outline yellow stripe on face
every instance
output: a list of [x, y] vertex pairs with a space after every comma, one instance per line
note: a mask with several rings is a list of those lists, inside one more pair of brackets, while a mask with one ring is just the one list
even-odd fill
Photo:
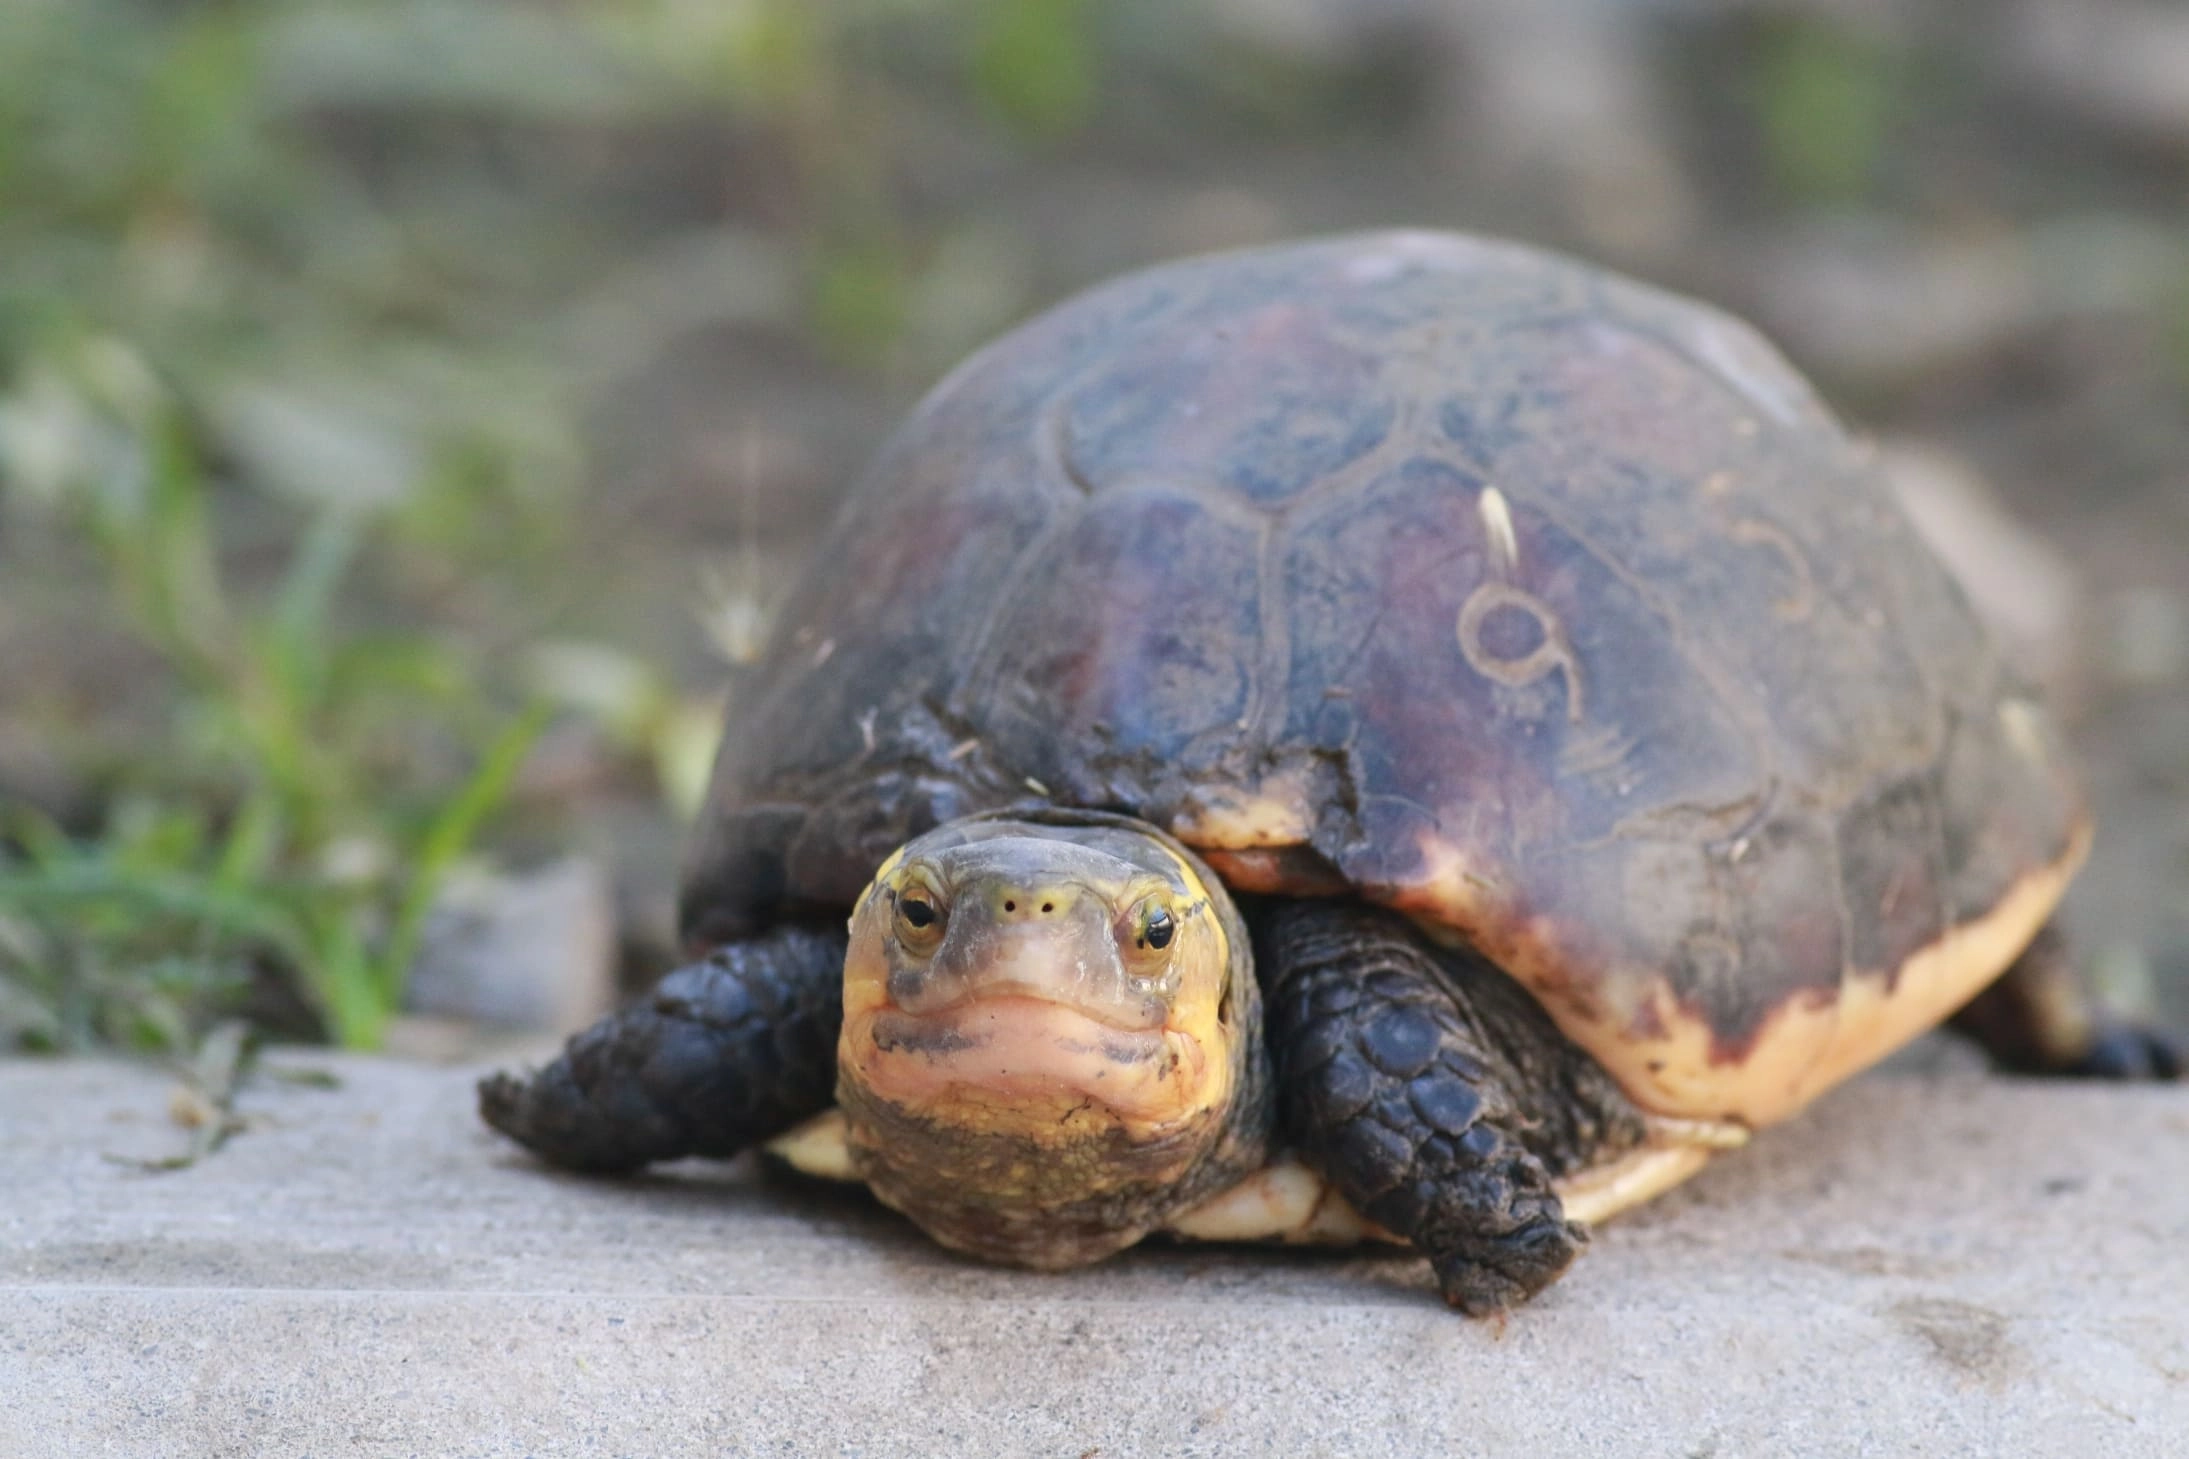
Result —
[[873, 879], [874, 882], [886, 881], [903, 862], [907, 853], [907, 846], [900, 846], [880, 865]]
[[1185, 894], [1187, 915], [1201, 914], [1207, 917], [1210, 930], [1215, 939], [1220, 963], [1228, 969], [1231, 958], [1231, 950], [1227, 931], [1222, 918], [1215, 913], [1210, 891], [1193, 865], [1166, 847], [1165, 851], [1182, 885]]

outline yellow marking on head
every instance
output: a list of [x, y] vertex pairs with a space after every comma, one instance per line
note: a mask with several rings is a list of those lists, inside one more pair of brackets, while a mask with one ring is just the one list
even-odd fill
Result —
[[1193, 921], [1206, 927], [1209, 952], [1207, 965], [1212, 976], [1196, 978], [1181, 986], [1166, 1027], [1174, 1034], [1191, 1038], [1203, 1056], [1202, 1084], [1191, 1099], [1192, 1116], [1228, 1105], [1233, 1095], [1233, 1064], [1229, 1053], [1234, 1034], [1223, 1027], [1221, 1014], [1227, 1002], [1233, 952], [1223, 918], [1217, 913], [1209, 888], [1191, 863], [1164, 847], [1186, 893], [1187, 905], [1197, 911]]
[[[1212, 901], [1210, 890], [1193, 864], [1166, 847], [1161, 847], [1174, 868], [1184, 888], [1186, 905], [1207, 909]], [[1204, 912], [1215, 935], [1218, 946], [1228, 964], [1229, 947], [1222, 920], [1211, 909]]]
[[861, 919], [868, 905], [874, 900], [877, 890], [886, 884], [903, 862], [905, 855], [905, 848], [900, 846], [884, 861], [853, 903], [851, 912], [846, 921], [846, 926], [853, 938], [857, 938]]

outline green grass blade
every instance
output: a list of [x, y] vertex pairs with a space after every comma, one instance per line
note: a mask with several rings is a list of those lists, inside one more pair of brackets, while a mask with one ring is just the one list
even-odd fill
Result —
[[276, 597], [269, 634], [271, 665], [296, 718], [308, 719], [311, 708], [324, 701], [328, 677], [331, 609], [336, 592], [347, 575], [363, 541], [360, 518], [350, 511], [327, 511], [314, 521], [296, 551]]
[[470, 779], [431, 824], [415, 852], [409, 880], [379, 966], [378, 984], [387, 1007], [397, 1006], [428, 915], [447, 871], [469, 846], [481, 824], [504, 799], [516, 773], [550, 716], [550, 707], [534, 703], [492, 742]]
[[300, 964], [309, 954], [308, 943], [297, 924], [272, 897], [225, 889], [192, 874], [119, 867], [91, 858], [80, 857], [49, 863], [27, 872], [0, 872], [0, 905], [31, 913], [65, 912], [102, 903], [127, 905], [146, 912], [194, 921], [207, 930], [258, 940]]

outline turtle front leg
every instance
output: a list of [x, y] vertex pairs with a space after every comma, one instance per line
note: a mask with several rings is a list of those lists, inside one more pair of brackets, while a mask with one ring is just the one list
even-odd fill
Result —
[[841, 929], [784, 928], [720, 948], [705, 959], [669, 974], [645, 998], [572, 1037], [559, 1057], [530, 1076], [496, 1073], [478, 1085], [480, 1115], [489, 1124], [552, 1164], [594, 1173], [620, 1172], [687, 1155], [730, 1156], [827, 1107], [833, 1099], [846, 935]]
[[1953, 1017], [1953, 1026], [1978, 1041], [2001, 1067], [2015, 1073], [2074, 1076], [2116, 1080], [2169, 1080], [2183, 1078], [2186, 1063], [2180, 1041], [2161, 1030], [2112, 1016], [2103, 1008], [2056, 926], [2047, 925], [2008, 969]]
[[1429, 1257], [1446, 1300], [1471, 1316], [1490, 1315], [1525, 1301], [1557, 1279], [1587, 1243], [1586, 1228], [1568, 1219], [1552, 1182], [1646, 1141], [1645, 1121], [1594, 1062], [1568, 1042], [1528, 994], [1480, 956], [1435, 947], [1396, 914], [1347, 903], [1303, 903], [1269, 906], [1255, 928], [1285, 1134], [1369, 1221], [1410, 1242]]

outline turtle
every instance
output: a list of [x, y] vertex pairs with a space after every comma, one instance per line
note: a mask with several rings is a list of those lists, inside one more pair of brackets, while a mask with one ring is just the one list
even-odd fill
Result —
[[1656, 1195], [1949, 1017], [2013, 1070], [2172, 1078], [2181, 1060], [2163, 1033], [2100, 1011], [2052, 924], [2092, 824], [2058, 724], [1903, 517], [1875, 456], [1757, 331], [1719, 310], [1545, 250], [1463, 234], [1400, 230], [1321, 238], [1175, 261], [1102, 284], [1015, 328], [949, 372], [885, 443], [836, 516], [733, 706], [687, 855], [678, 915], [690, 962], [537, 1069], [481, 1082], [483, 1119], [551, 1164], [600, 1174], [766, 1146], [802, 1168], [858, 1180], [948, 1248], [1041, 1270], [1088, 1264], [1150, 1236], [1401, 1243], [1425, 1256], [1443, 1298], [1468, 1315], [1504, 1313], [1560, 1277], [1604, 1218]]

